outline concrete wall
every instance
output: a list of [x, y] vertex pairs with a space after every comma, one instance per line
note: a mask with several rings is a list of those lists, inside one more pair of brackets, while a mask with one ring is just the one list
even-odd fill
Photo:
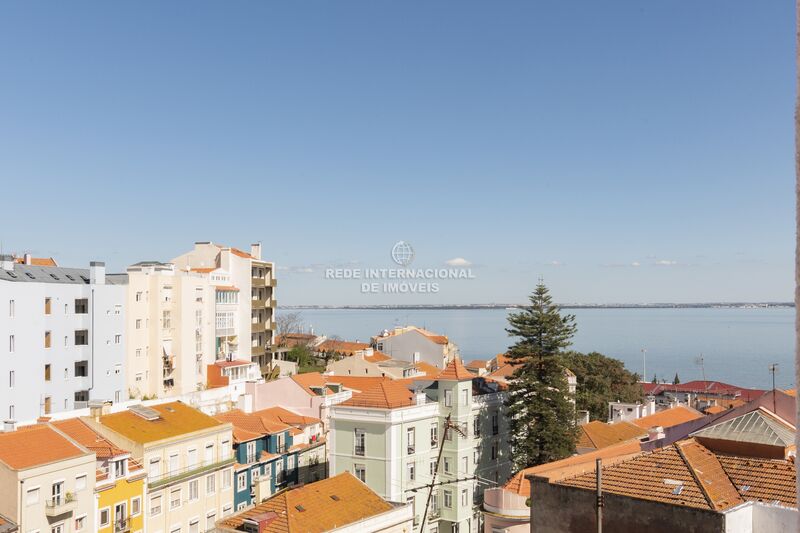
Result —
[[[606, 493], [603, 514], [603, 530], [618, 533], [637, 533], [644, 531], [651, 533], [712, 533], [725, 531], [725, 515], [716, 512], [624, 497], [618, 495]], [[596, 495], [592, 491], [550, 484], [545, 478], [534, 478], [531, 495], [531, 516], [532, 530], [538, 533], [582, 533], [596, 529], [595, 510]]]
[[419, 360], [440, 368], [444, 368], [445, 349], [445, 345], [437, 344], [421, 333], [415, 330], [411, 330], [406, 332], [385, 337], [378, 337], [376, 340], [377, 350], [388, 355], [393, 358], [406, 361], [413, 362], [414, 353], [419, 352], [420, 356]]

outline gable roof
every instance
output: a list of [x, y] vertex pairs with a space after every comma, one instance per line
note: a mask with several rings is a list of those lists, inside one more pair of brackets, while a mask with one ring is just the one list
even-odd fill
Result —
[[95, 431], [84, 422], [78, 418], [73, 418], [64, 420], [50, 422], [50, 424], [76, 442], [87, 449], [95, 453], [98, 460], [104, 460], [122, 455], [130, 453], [118, 447], [110, 441]]
[[303, 486], [282, 492], [248, 510], [224, 519], [221, 524], [228, 528], [239, 529], [247, 518], [251, 520], [261, 518], [271, 519], [262, 533], [313, 533], [333, 530], [393, 510], [393, 506], [348, 472], [344, 472], [333, 477]]
[[779, 419], [762, 407], [748, 413], [702, 429], [691, 434], [692, 436], [734, 441], [752, 444], [763, 444], [786, 447], [794, 445], [796, 432], [793, 426]]
[[266, 435], [287, 431], [291, 429], [289, 425], [279, 420], [275, 413], [268, 409], [247, 413], [238, 409], [234, 409], [214, 416], [219, 422], [230, 422], [233, 426], [234, 442], [239, 443], [260, 438]]
[[199, 431], [222, 425], [219, 421], [181, 402], [177, 401], [163, 404], [148, 406], [159, 414], [159, 418], [155, 420], [148, 420], [129, 410], [106, 415], [100, 417], [100, 423], [104, 426], [137, 443], [144, 444]]
[[676, 442], [675, 447], [694, 477], [710, 508], [714, 510], [722, 510], [743, 503], [743, 499], [725, 472], [716, 455], [693, 439]]
[[683, 406], [676, 406], [632, 421], [632, 423], [646, 430], [655, 426], [660, 426], [664, 428], [672, 427], [696, 419], [703, 418], [703, 414], [691, 408]]
[[309, 373], [293, 374], [290, 378], [300, 386], [307, 393], [312, 396], [317, 396], [320, 395], [311, 388], [313, 387], [318, 388], [322, 390], [324, 395], [328, 391], [327, 386], [327, 381], [325, 376], [318, 372], [307, 372]]
[[616, 422], [612, 424], [599, 421], [593, 421], [588, 423], [580, 425], [579, 429], [577, 447], [584, 449], [592, 448], [597, 449], [601, 449], [621, 442], [646, 436], [647, 432], [641, 428], [635, 425], [625, 421]]
[[455, 356], [436, 378], [437, 380], [458, 381], [470, 381], [476, 376], [465, 368], [461, 361], [460, 357]]
[[327, 339], [315, 347], [313, 350], [321, 352], [333, 352], [346, 355], [352, 355], [356, 352], [366, 350], [370, 348], [370, 345], [366, 343]]
[[760, 389], [748, 389], [722, 382], [714, 381], [693, 380], [685, 383], [678, 384], [658, 383], [660, 384], [648, 383], [641, 383], [645, 394], [652, 395], [659, 395], [667, 392], [680, 393], [709, 394], [728, 396], [741, 398], [746, 401], [750, 401], [764, 394], [765, 391]]
[[44, 424], [37, 424], [30, 426], [23, 426], [12, 432], [0, 433], [0, 461], [13, 470], [21, 470], [82, 456], [92, 453], [76, 445], [52, 428]]
[[363, 407], [370, 408], [391, 409], [415, 405], [414, 394], [404, 385], [399, 381], [388, 379], [384, 379], [375, 386], [353, 396], [349, 399], [339, 405], [354, 407]]
[[317, 424], [322, 421], [318, 418], [301, 415], [282, 407], [275, 406], [270, 408], [264, 409], [257, 412], [257, 413], [264, 418], [277, 421], [281, 423], [293, 426], [300, 426]]

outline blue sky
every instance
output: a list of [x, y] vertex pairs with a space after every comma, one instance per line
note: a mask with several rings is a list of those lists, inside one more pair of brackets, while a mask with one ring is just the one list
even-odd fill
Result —
[[[560, 302], [606, 302], [791, 300], [793, 283], [793, 178], [794, 12], [792, 1], [626, 2], [369, 2], [136, 2], [4, 3], [0, 8], [0, 164], [4, 220], [0, 234], [4, 250], [52, 255], [70, 267], [104, 259], [113, 271], [143, 259], [169, 260], [199, 239], [242, 246], [259, 239], [280, 269], [280, 302], [286, 304], [518, 302], [542, 276]], [[471, 262], [476, 280], [443, 283], [438, 294], [409, 296], [361, 295], [358, 283], [322, 279], [325, 265], [390, 266], [389, 248], [401, 238], [415, 246], [417, 266], [439, 266], [456, 257]]]

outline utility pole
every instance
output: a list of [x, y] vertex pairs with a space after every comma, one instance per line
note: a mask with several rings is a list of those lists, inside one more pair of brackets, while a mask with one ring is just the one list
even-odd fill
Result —
[[643, 372], [641, 381], [644, 383], [646, 380], [647, 373], [646, 372], [646, 354], [647, 350], [648, 349], [645, 348], [641, 349], [641, 350], [643, 357]]
[[769, 370], [772, 375], [772, 385], [773, 407], [773, 413], [777, 415], [776, 408], [776, 393], [775, 378], [777, 370], [778, 363], [774, 363], [769, 365]]
[[602, 533], [602, 512], [604, 504], [602, 490], [602, 459], [597, 457], [596, 462], [596, 529], [597, 533]]
[[446, 442], [448, 433], [451, 429], [454, 430], [464, 437], [467, 435], [457, 426], [451, 422], [451, 416], [449, 413], [443, 425], [444, 427], [443, 435], [439, 441], [439, 452], [437, 458], [436, 466], [433, 475], [432, 480], [429, 486], [429, 491], [419, 531], [424, 531], [425, 524], [430, 503], [434, 487], [437, 486], [436, 477], [438, 473], [439, 467], [443, 452], [444, 444]]

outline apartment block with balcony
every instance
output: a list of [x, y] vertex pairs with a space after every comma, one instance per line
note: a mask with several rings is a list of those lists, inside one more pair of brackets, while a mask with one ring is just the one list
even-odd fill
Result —
[[198, 273], [178, 270], [172, 263], [140, 262], [128, 268], [126, 372], [129, 395], [133, 398], [169, 397], [189, 393], [205, 387], [207, 380], [207, 366], [215, 361], [215, 289], [209, 282], [208, 276]]
[[[96, 481], [94, 495], [96, 506], [95, 512], [97, 517], [96, 528], [97, 533], [140, 533], [144, 530], [145, 520], [144, 505], [145, 499], [146, 473], [141, 463], [133, 459], [130, 452], [120, 448], [90, 428], [82, 419], [74, 418], [49, 423], [55, 429], [96, 455]], [[90, 409], [103, 409], [99, 405]]]
[[[382, 380], [376, 385], [331, 408], [330, 423], [331, 428], [330, 449], [331, 476], [348, 470], [388, 500], [412, 504], [414, 512], [414, 530], [432, 533], [477, 533], [481, 526], [480, 502], [485, 485], [505, 482], [512, 468], [508, 456], [503, 417], [503, 400], [505, 393], [498, 383], [487, 381], [468, 372], [456, 356], [433, 381]], [[434, 488], [423, 527], [423, 521], [430, 483]]]
[[125, 411], [82, 419], [94, 430], [123, 450], [130, 450], [132, 456], [146, 469], [147, 479], [144, 507], [146, 519], [145, 527], [147, 531], [200, 531], [220, 518], [233, 513], [233, 480], [232, 427], [180, 402], [171, 402], [148, 407], [134, 406]]
[[92, 533], [96, 531], [95, 512], [95, 454], [69, 439], [45, 423], [16, 429], [10, 424], [6, 424], [6, 431], [0, 434], [0, 513], [18, 524], [20, 531], [47, 533]]
[[[192, 250], [174, 259], [174, 263], [180, 268], [206, 273], [217, 287], [219, 292], [237, 292], [238, 296], [222, 295], [216, 312], [222, 326], [217, 334], [218, 347], [222, 346], [218, 353], [226, 358], [251, 360], [259, 364], [263, 375], [271, 374], [273, 370], [272, 361], [276, 348], [274, 343], [275, 327], [275, 288], [277, 284], [273, 263], [261, 260], [261, 244], [252, 244], [249, 253], [237, 248], [223, 246], [210, 242], [196, 242]], [[235, 331], [235, 346], [229, 346], [231, 331]], [[225, 278], [215, 281], [214, 276]]]
[[41, 262], [26, 256], [20, 264], [10, 256], [2, 256], [0, 263], [0, 383], [9, 393], [0, 396], [0, 413], [4, 419], [32, 422], [40, 416], [85, 407], [90, 399], [102, 399], [120, 402], [128, 399], [125, 383], [125, 299], [127, 278], [123, 275], [106, 275], [104, 263], [93, 261], [88, 269], [40, 266]]

